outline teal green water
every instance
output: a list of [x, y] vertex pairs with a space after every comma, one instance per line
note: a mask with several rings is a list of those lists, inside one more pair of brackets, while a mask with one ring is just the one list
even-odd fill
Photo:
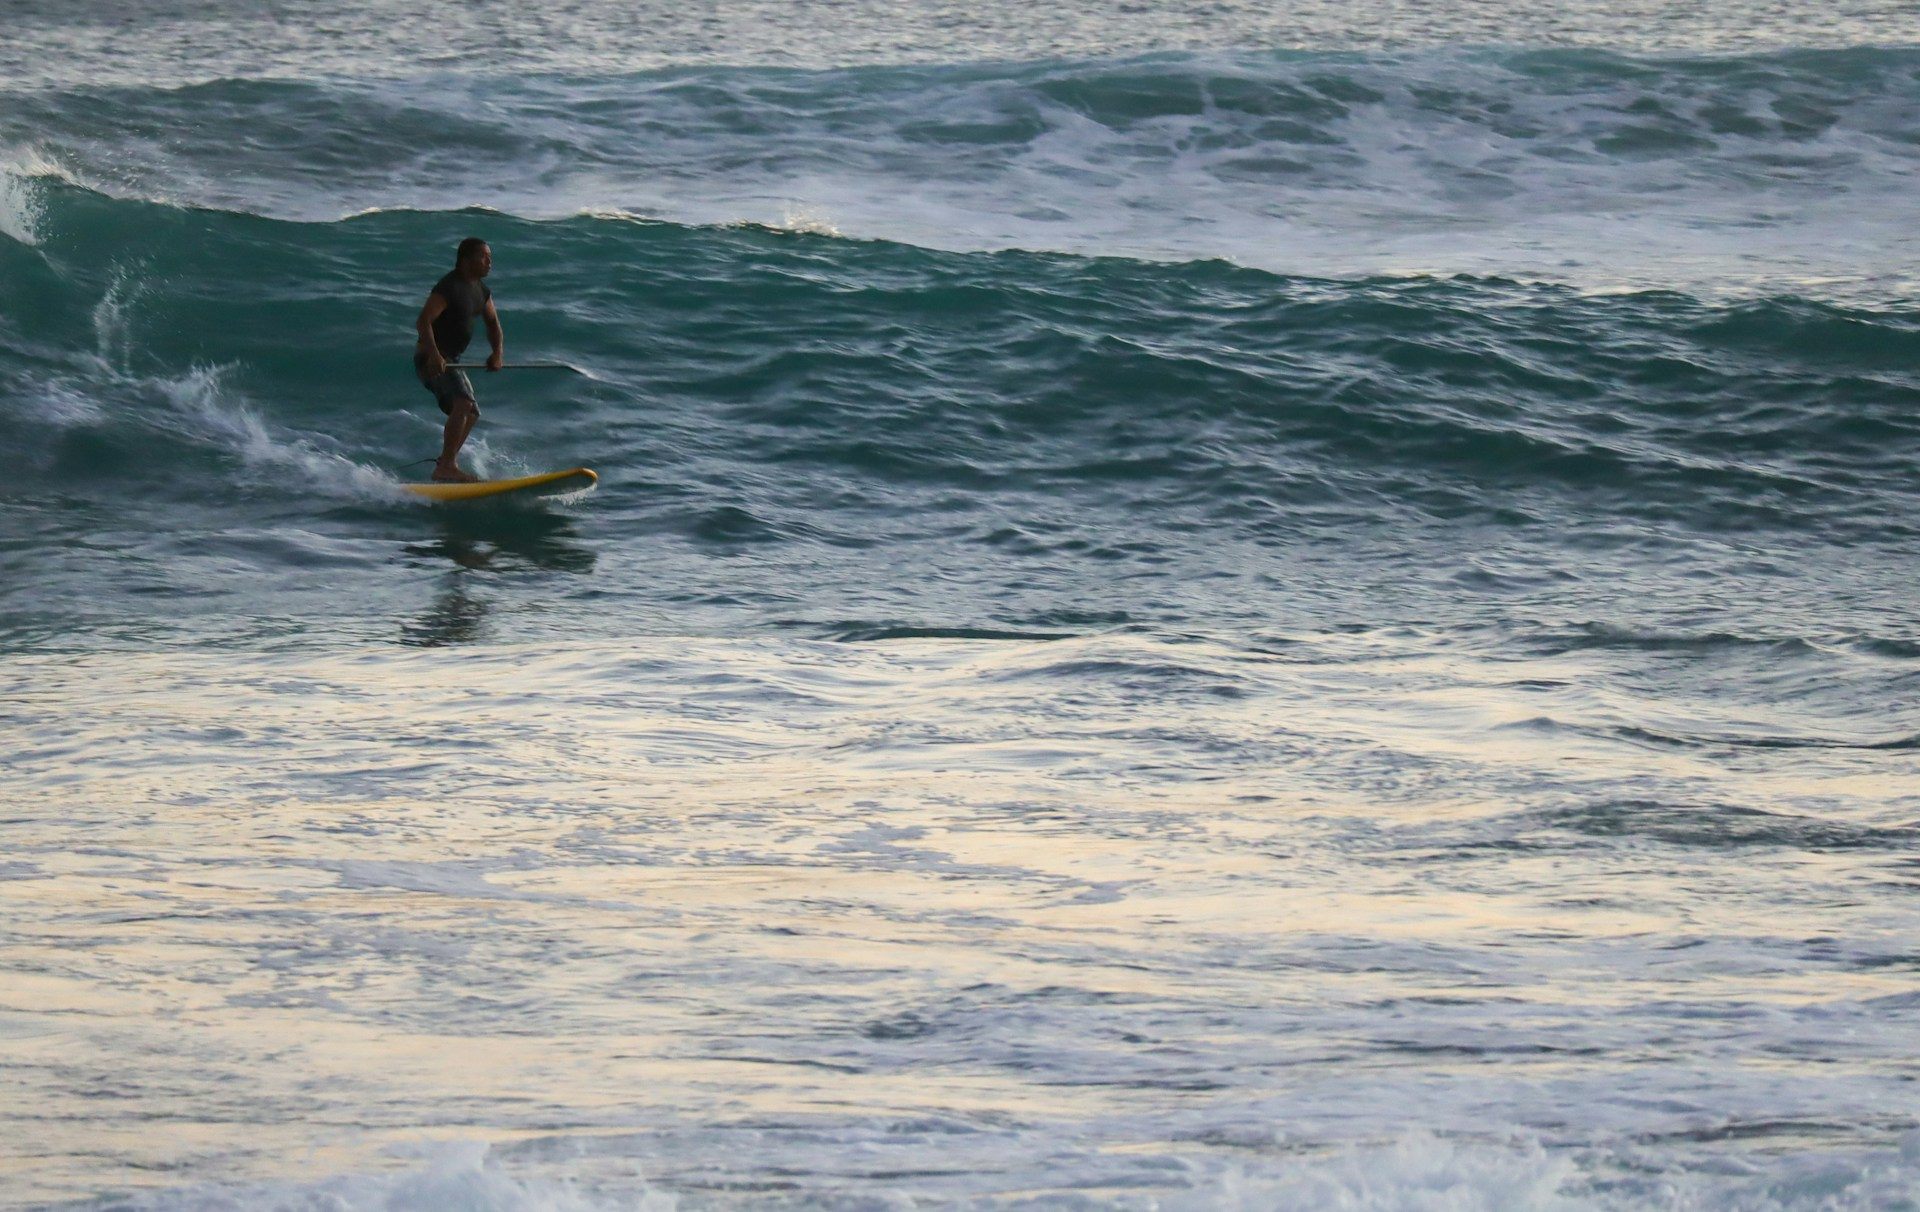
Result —
[[[1140, 1208], [1906, 1208], [1916, 1183], [1914, 921], [1920, 621], [1912, 590], [1920, 497], [1914, 29], [1898, 10], [1708, 12], [1404, 10], [798, 8], [481, 10], [404, 42], [378, 3], [233, 14], [183, 3], [133, 29], [85, 9], [24, 15], [0, 87], [0, 873], [0, 1205], [95, 1209]], [[402, 492], [438, 448], [440, 415], [409, 374], [412, 318], [464, 235], [489, 239], [509, 359], [572, 362], [586, 374], [475, 374], [484, 416], [468, 455], [489, 476], [591, 465], [600, 487], [562, 502], [434, 507]]]
[[[949, 253], [800, 232], [589, 217], [538, 221], [474, 212], [454, 222], [494, 241], [511, 350], [579, 363], [592, 377], [504, 373], [483, 379], [479, 466], [496, 475], [591, 463], [606, 479], [589, 504], [531, 513], [420, 511], [393, 489], [437, 448], [437, 412], [408, 376], [404, 340], [418, 289], [437, 269], [433, 216], [382, 213], [318, 225], [110, 200], [70, 185], [38, 183], [40, 242], [6, 247], [14, 472], [12, 628], [16, 644], [85, 644], [94, 632], [182, 640], [241, 633], [266, 618], [363, 635], [413, 604], [471, 550], [541, 603], [540, 617], [494, 638], [630, 631], [614, 600], [658, 626], [837, 634], [878, 629], [1051, 632], [1141, 624], [1238, 637], [1285, 625], [1340, 626], [1383, 598], [1438, 623], [1631, 621], [1655, 631], [1725, 601], [1725, 627], [1764, 602], [1763, 635], [1869, 644], [1901, 640], [1913, 398], [1903, 374], [1917, 337], [1904, 311], [1778, 296], [1711, 303], [1668, 291], [1597, 295], [1497, 278], [1313, 280], [1226, 265]], [[601, 566], [606, 543], [636, 559], [626, 575]]]

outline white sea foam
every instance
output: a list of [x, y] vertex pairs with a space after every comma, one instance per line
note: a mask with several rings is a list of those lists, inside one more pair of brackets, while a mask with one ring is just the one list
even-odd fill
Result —
[[[1038, 1212], [1508, 1212], [1878, 1212], [1905, 1207], [1920, 1173], [1914, 1157], [1883, 1149], [1668, 1168], [1636, 1149], [1548, 1149], [1523, 1132], [1509, 1141], [1451, 1138], [1415, 1131], [1386, 1142], [1333, 1147], [1269, 1141], [1278, 1151], [1234, 1160], [1233, 1151], [1140, 1171], [1117, 1185], [1062, 1139], [1047, 1162], [1053, 1170], [1020, 1194], [994, 1191], [992, 1182], [962, 1182], [943, 1195], [914, 1190], [907, 1182], [864, 1184], [857, 1196], [821, 1174], [805, 1175], [777, 1197], [678, 1195], [640, 1176], [641, 1167], [621, 1155], [641, 1142], [614, 1137], [588, 1138], [571, 1150], [557, 1141], [496, 1151], [476, 1142], [425, 1146], [426, 1164], [390, 1172], [345, 1174], [316, 1180], [199, 1185], [149, 1192], [95, 1207], [123, 1212], [672, 1212], [679, 1208], [893, 1209], [941, 1212], [1014, 1206]], [[933, 1142], [946, 1138], [949, 1161], [991, 1173], [996, 1135], [930, 1121], [920, 1125]], [[813, 1130], [815, 1148], [886, 1165], [888, 1134], [820, 1127]], [[556, 1159], [595, 1174], [591, 1181], [551, 1177]], [[932, 1153], [915, 1164], [939, 1166]]]
[[36, 179], [65, 177], [64, 169], [35, 148], [22, 148], [0, 153], [0, 233], [28, 246], [39, 245], [41, 238], [39, 229], [44, 217], [44, 204], [35, 185]]
[[[1212, 55], [1178, 59], [987, 67], [851, 70], [799, 77], [739, 71], [505, 83], [466, 75], [339, 86], [340, 120], [366, 127], [368, 153], [353, 165], [234, 159], [226, 142], [209, 137], [154, 143], [97, 136], [80, 155], [103, 160], [134, 195], [323, 222], [369, 211], [484, 206], [534, 218], [645, 214], [698, 225], [743, 222], [968, 251], [1014, 248], [1172, 259], [1220, 259], [1302, 275], [1484, 273], [1562, 280], [1585, 286], [1861, 280], [1896, 289], [1920, 264], [1906, 187], [1920, 159], [1903, 126], [1915, 100], [1896, 63], [1754, 57], [1721, 64], [1432, 51], [1335, 58]], [[431, 118], [467, 141], [457, 162], [391, 128]], [[270, 99], [256, 113], [273, 139], [300, 144], [303, 98], [279, 115]]]
[[112, 284], [93, 309], [92, 318], [96, 343], [96, 353], [102, 364], [111, 371], [125, 375], [133, 343], [130, 316], [143, 289], [143, 281], [122, 266], [116, 271]]
[[1662, 1166], [1634, 1147], [1550, 1151], [1524, 1135], [1508, 1145], [1446, 1138], [1414, 1132], [1388, 1144], [1312, 1153], [1288, 1162], [1234, 1165], [1195, 1192], [1158, 1203], [1167, 1212], [1234, 1212], [1275, 1209], [1291, 1212], [1560, 1212], [1878, 1212], [1905, 1205], [1920, 1174], [1911, 1159], [1888, 1150], [1860, 1150], [1728, 1164], [1704, 1159], [1697, 1166]]
[[40, 220], [41, 208], [28, 183], [10, 174], [0, 173], [0, 233], [22, 244], [35, 245], [39, 243], [37, 227]]
[[146, 1193], [110, 1203], [112, 1208], [128, 1212], [672, 1212], [679, 1204], [669, 1195], [645, 1190], [607, 1199], [580, 1192], [570, 1183], [517, 1178], [505, 1171], [484, 1144], [450, 1144], [429, 1148], [430, 1159], [425, 1166], [392, 1174], [352, 1174], [311, 1182], [255, 1183], [225, 1186], [206, 1185]]
[[171, 405], [171, 412], [194, 438], [228, 450], [253, 474], [274, 478], [291, 471], [315, 492], [350, 499], [392, 499], [398, 495], [395, 477], [334, 452], [321, 449], [310, 439], [280, 434], [263, 422], [253, 407], [230, 391], [224, 381], [226, 368], [201, 365], [180, 376], [155, 378], [150, 385]]
[[34, 407], [40, 419], [53, 426], [63, 428], [88, 425], [100, 421], [105, 415], [98, 400], [76, 383], [63, 379], [52, 379], [36, 384], [35, 389], [22, 395]]
[[[292, 474], [316, 494], [351, 500], [418, 500], [400, 493], [396, 476], [325, 448], [319, 438], [286, 433], [263, 420], [255, 406], [230, 388], [231, 367], [201, 365], [180, 373], [155, 372], [135, 365], [145, 279], [123, 266], [91, 311], [95, 350], [67, 356], [68, 368], [33, 375], [17, 397], [51, 431], [115, 424], [162, 429], [196, 446], [216, 450], [236, 460], [252, 477], [281, 480]], [[475, 441], [473, 450], [481, 461], [487, 458], [484, 442]]]
[[838, 236], [842, 234], [825, 212], [801, 203], [790, 203], [785, 209], [779, 226], [783, 229], [805, 234]]
[[0, 77], [31, 87], [122, 83], [174, 85], [258, 76], [335, 75], [413, 76], [425, 65], [519, 74], [587, 74], [704, 65], [826, 68], [854, 64], [1001, 62], [1019, 59], [1069, 60], [1202, 48], [1299, 47], [1352, 50], [1441, 45], [1601, 46], [1638, 52], [1765, 50], [1786, 46], [1854, 47], [1908, 36], [1903, 9], [1875, 0], [1728, 0], [1713, 6], [1676, 7], [1664, 0], [1562, 0], [1546, 10], [1457, 0], [1418, 4], [1397, 0], [1305, 0], [1284, 6], [1225, 4], [1198, 9], [1170, 0], [1089, 0], [1069, 8], [998, 2], [901, 6], [888, 0], [847, 0], [825, 21], [814, 10], [770, 0], [739, 0], [695, 8], [652, 0], [575, 0], [560, 20], [529, 9], [488, 10], [485, 20], [437, 25], [394, 36], [413, 11], [391, 0], [334, 0], [320, 9], [329, 19], [289, 23], [268, 11], [180, 9], [130, 31], [116, 5], [90, 0], [62, 11], [61, 21], [19, 21], [0, 50]]

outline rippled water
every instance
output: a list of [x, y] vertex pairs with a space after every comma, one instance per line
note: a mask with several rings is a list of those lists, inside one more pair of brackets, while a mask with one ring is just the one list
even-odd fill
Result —
[[[1915, 1205], [1919, 645], [1913, 599], [1920, 332], [1911, 303], [1920, 39], [1900, 8], [1795, 9], [1169, 8], [482, 8], [428, 28], [380, 3], [17, 12], [0, 65], [0, 967], [0, 1205], [15, 1209], [1236, 1208], [1893, 1209]], [[489, 238], [509, 354], [588, 372], [484, 376], [473, 460], [490, 475], [591, 464], [596, 492], [532, 507], [434, 508], [399, 491], [437, 444], [439, 415], [407, 375], [413, 312], [464, 235]]]
[[[26, 743], [14, 773], [38, 790], [6, 870], [24, 891], [11, 952], [25, 1138], [48, 1191], [83, 1192], [103, 1166], [298, 1175], [364, 1166], [377, 1146], [486, 1134], [499, 1171], [443, 1157], [458, 1181], [572, 1181], [619, 1207], [642, 1191], [706, 1203], [972, 1197], [1080, 1189], [1102, 1202], [1238, 1203], [1241, 1182], [1311, 1205], [1413, 1206], [1437, 1167], [1470, 1206], [1680, 1206], [1752, 1206], [1779, 1185], [1911, 1130], [1912, 954], [1900, 870], [1914, 850], [1907, 738], [1840, 720], [1785, 735], [1724, 718], [1713, 735], [1675, 735], [1711, 710], [1674, 693], [1639, 702], [1609, 672], [1632, 642], [1516, 661], [1410, 631], [1307, 639], [1269, 653], [1123, 637], [1036, 643], [680, 641], [261, 659], [248, 669], [204, 654], [31, 659], [12, 664], [6, 694]], [[1841, 1187], [1862, 1208], [1908, 1189], [1906, 1163], [1857, 1161]], [[1882, 663], [1866, 656], [1808, 652], [1786, 661], [1809, 681]], [[182, 1192], [158, 1206], [205, 1207], [215, 1194]]]

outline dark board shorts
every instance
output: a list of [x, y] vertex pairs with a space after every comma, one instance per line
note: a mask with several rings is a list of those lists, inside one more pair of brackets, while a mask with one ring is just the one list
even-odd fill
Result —
[[476, 416], [478, 415], [477, 400], [471, 383], [464, 371], [449, 369], [437, 376], [427, 376], [424, 357], [416, 356], [414, 363], [416, 375], [427, 389], [433, 393], [443, 413], [451, 414], [453, 401], [461, 399], [476, 401]]

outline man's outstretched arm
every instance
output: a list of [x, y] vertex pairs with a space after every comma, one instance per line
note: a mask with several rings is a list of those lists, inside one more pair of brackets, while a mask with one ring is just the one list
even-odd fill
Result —
[[[447, 299], [436, 293], [429, 296], [416, 321], [420, 345], [427, 355], [427, 370], [430, 378], [445, 372], [446, 361], [439, 349], [433, 331], [433, 324], [446, 309]], [[497, 322], [490, 321], [490, 334], [497, 326]]]
[[485, 304], [483, 316], [492, 352], [486, 362], [487, 369], [492, 372], [501, 369], [504, 358], [504, 333], [493, 302], [490, 297]]

